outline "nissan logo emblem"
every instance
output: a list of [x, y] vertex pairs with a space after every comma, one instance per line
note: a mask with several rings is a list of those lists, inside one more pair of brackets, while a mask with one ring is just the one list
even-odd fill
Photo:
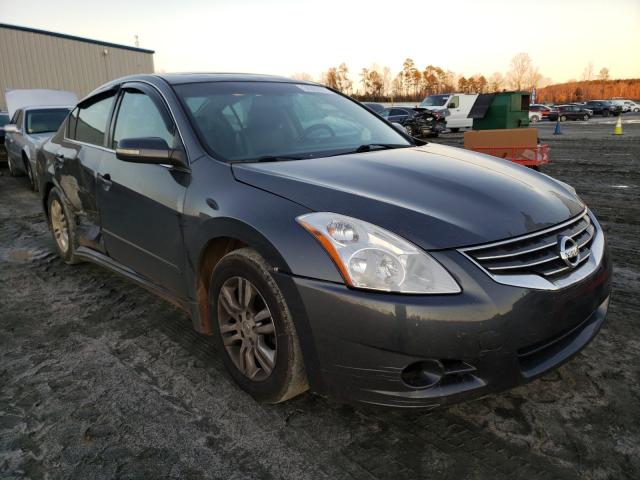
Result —
[[558, 241], [559, 247], [559, 253], [560, 257], [565, 263], [567, 265], [572, 268], [576, 266], [579, 262], [580, 258], [580, 253], [578, 244], [570, 237], [566, 236], [561, 236]]

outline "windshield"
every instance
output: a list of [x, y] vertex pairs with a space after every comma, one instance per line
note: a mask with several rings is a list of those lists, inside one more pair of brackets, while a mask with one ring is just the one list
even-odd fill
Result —
[[59, 109], [54, 109], [32, 110], [27, 111], [26, 116], [26, 133], [31, 134], [48, 133], [57, 131], [60, 125], [68, 114], [69, 110], [64, 108]]
[[432, 95], [427, 97], [420, 103], [420, 107], [446, 106], [445, 105], [450, 95]]
[[377, 116], [358, 104], [321, 86], [289, 83], [263, 82], [208, 82], [175, 86], [175, 89], [188, 112], [200, 138], [213, 155], [228, 161], [244, 161], [272, 157], [307, 158], [334, 155], [353, 151], [363, 145], [382, 145], [411, 146], [409, 141]]

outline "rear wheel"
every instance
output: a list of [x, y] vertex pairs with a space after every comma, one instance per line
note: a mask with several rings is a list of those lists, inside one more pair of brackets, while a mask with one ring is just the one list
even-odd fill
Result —
[[567, 119], [566, 115], [562, 115], [561, 117], [560, 115], [560, 120], [561, 122], [565, 122]]
[[583, 117], [583, 121], [588, 121], [589, 119], [590, 118], [588, 114], [584, 114]]
[[49, 193], [47, 205], [48, 203], [49, 224], [59, 255], [68, 264], [74, 264], [79, 262], [75, 254], [75, 247], [73, 242], [75, 230], [75, 224], [71, 215], [57, 187], [53, 187]]
[[535, 115], [534, 115], [530, 118], [530, 122], [533, 123], [537, 123], [539, 121], [539, 117]]
[[302, 355], [295, 326], [283, 295], [269, 272], [269, 267], [261, 256], [251, 248], [243, 248], [229, 253], [217, 264], [212, 273], [209, 294], [211, 322], [214, 326], [216, 342], [224, 363], [230, 374], [239, 386], [259, 401], [269, 403], [279, 403], [306, 391], [308, 387]]

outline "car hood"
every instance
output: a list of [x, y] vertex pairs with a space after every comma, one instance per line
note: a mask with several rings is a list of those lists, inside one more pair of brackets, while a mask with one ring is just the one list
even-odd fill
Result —
[[282, 162], [234, 164], [233, 171], [237, 180], [291, 200], [312, 210], [339, 213], [358, 218], [383, 227], [426, 249], [442, 249], [483, 243], [525, 234], [560, 223], [582, 212], [585, 207], [569, 187], [547, 176], [504, 160], [456, 148], [433, 144], [420, 147], [377, 151], [332, 157]]
[[45, 89], [17, 89], [13, 90], [7, 89], [5, 92], [5, 99], [9, 116], [11, 118], [16, 110], [20, 108], [31, 107], [39, 107], [60, 106], [75, 105], [77, 102], [77, 94], [68, 91]]
[[40, 146], [53, 136], [56, 132], [47, 132], [45, 133], [29, 134], [29, 136], [34, 144], [37, 146]]

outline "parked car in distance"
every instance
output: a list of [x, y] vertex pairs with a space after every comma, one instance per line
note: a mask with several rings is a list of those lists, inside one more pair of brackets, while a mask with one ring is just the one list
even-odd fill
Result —
[[624, 99], [620, 99], [618, 98], [616, 99], [611, 99], [610, 102], [614, 105], [620, 107], [622, 113], [628, 112], [629, 108], [627, 104]]
[[[432, 95], [428, 96], [417, 106], [419, 107], [442, 112], [445, 117], [447, 128], [453, 132], [457, 132], [462, 128], [472, 128], [474, 119], [467, 118], [479, 94], [448, 93], [450, 94]], [[442, 111], [448, 110], [448, 113]]]
[[594, 115], [600, 115], [606, 117], [613, 115], [617, 115], [623, 112], [620, 106], [612, 104], [610, 101], [604, 100], [592, 100], [585, 102], [584, 107], [592, 110]]
[[378, 114], [381, 114], [384, 109], [385, 111], [385, 107], [382, 104], [373, 102], [362, 102], [363, 106], [364, 105]]
[[627, 111], [632, 112], [636, 112], [634, 113], [640, 112], [640, 104], [630, 100], [625, 100], [624, 102], [627, 107]]
[[530, 122], [534, 123], [541, 120], [546, 119], [549, 115], [554, 109], [546, 105], [540, 104], [533, 104], [529, 105], [529, 118]]
[[55, 133], [68, 114], [72, 107], [67, 106], [59, 107], [36, 107], [18, 108], [11, 119], [11, 123], [5, 126], [5, 144], [9, 171], [12, 176], [27, 175], [32, 189], [36, 190], [39, 184], [38, 179], [39, 171], [36, 166], [37, 152], [41, 145]]
[[423, 108], [417, 107], [387, 107], [379, 114], [390, 122], [399, 124], [403, 126], [408, 134], [415, 137], [437, 136], [446, 129], [445, 117], [438, 112]]
[[516, 164], [463, 149], [428, 143], [408, 136], [358, 102], [318, 84], [262, 75], [220, 74], [134, 75], [102, 85], [74, 108], [56, 134], [41, 149], [46, 164], [40, 183], [41, 199], [59, 255], [68, 264], [86, 260], [116, 271], [191, 313], [194, 329], [211, 335], [230, 376], [257, 401], [276, 403], [308, 390], [345, 400], [406, 408], [430, 408], [482, 396], [525, 383], [566, 362], [593, 339], [605, 320], [611, 287], [612, 266], [605, 239], [597, 219], [569, 185]]
[[0, 111], [0, 159], [4, 160], [6, 157], [6, 151], [4, 143], [5, 143], [5, 135], [4, 126], [9, 123], [10, 119], [8, 112], [4, 112]]
[[69, 91], [46, 89], [7, 89], [4, 94], [11, 123], [5, 125], [7, 157], [10, 173], [15, 176], [27, 174], [32, 188], [37, 189], [40, 170], [36, 161], [38, 149], [58, 128], [70, 109], [78, 101], [75, 93]]
[[559, 105], [556, 110], [550, 113], [548, 117], [549, 121], [554, 121], [559, 120], [563, 122], [569, 120], [581, 120], [586, 121], [591, 118], [591, 113], [586, 109], [580, 106], [568, 104], [569, 105]]

